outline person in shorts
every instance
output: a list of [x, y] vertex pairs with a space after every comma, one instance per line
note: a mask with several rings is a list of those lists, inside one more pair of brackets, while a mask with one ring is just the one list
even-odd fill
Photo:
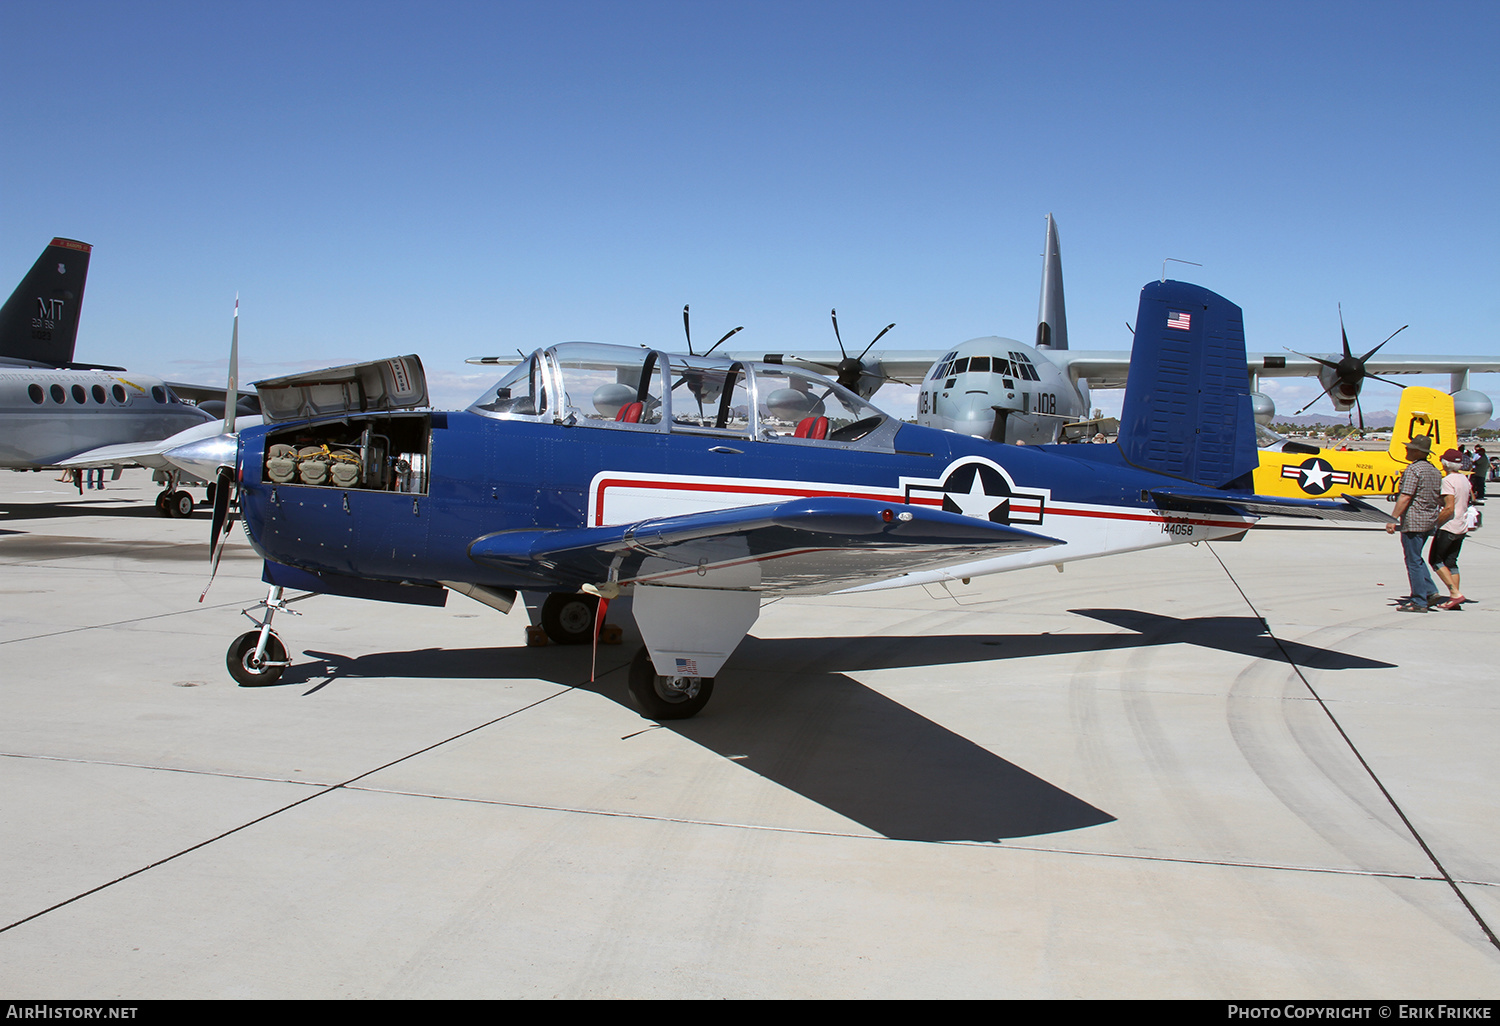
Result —
[[1440, 486], [1441, 508], [1427, 560], [1449, 591], [1449, 600], [1438, 607], [1448, 610], [1459, 610], [1465, 600], [1461, 592], [1458, 564], [1458, 555], [1467, 531], [1467, 515], [1472, 486], [1469, 476], [1464, 472], [1461, 455], [1457, 450], [1449, 449], [1443, 453], [1441, 459], [1445, 473]]

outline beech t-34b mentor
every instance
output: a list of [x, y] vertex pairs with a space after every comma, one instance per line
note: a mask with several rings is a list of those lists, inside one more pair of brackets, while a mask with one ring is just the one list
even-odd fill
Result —
[[1359, 500], [1268, 499], [1249, 490], [1256, 457], [1238, 307], [1198, 286], [1169, 281], [1146, 285], [1118, 444], [1020, 448], [897, 421], [830, 380], [800, 369], [571, 342], [535, 352], [464, 412], [428, 412], [420, 362], [414, 355], [258, 383], [264, 424], [172, 450], [169, 459], [218, 479], [212, 551], [216, 557], [234, 487], [252, 546], [265, 558], [266, 618], [230, 646], [228, 668], [242, 682], [272, 682], [289, 661], [270, 624], [288, 589], [440, 605], [451, 588], [506, 609], [520, 590], [548, 593], [543, 624], [556, 639], [586, 641], [598, 631], [607, 599], [630, 593], [643, 644], [630, 669], [630, 691], [645, 716], [658, 719], [691, 717], [708, 701], [717, 673], [759, 615], [761, 598], [970, 576], [1188, 541], [1234, 538], [1268, 512], [1387, 522], [1389, 517]]

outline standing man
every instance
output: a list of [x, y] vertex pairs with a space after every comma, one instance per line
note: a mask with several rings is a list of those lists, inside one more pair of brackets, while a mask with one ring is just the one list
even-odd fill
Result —
[[1475, 456], [1471, 478], [1473, 500], [1478, 504], [1483, 504], [1485, 499], [1486, 485], [1491, 469], [1491, 462], [1483, 446], [1475, 446]]
[[[1400, 478], [1394, 514], [1398, 522], [1411, 593], [1397, 604], [1398, 611], [1426, 613], [1431, 600], [1440, 596], [1428, 570], [1423, 552], [1424, 544], [1437, 525], [1441, 505], [1440, 498], [1441, 476], [1435, 466], [1427, 460], [1431, 452], [1431, 439], [1424, 435], [1410, 440], [1405, 447], [1409, 464]], [[1387, 533], [1396, 534], [1398, 523], [1386, 524]]]

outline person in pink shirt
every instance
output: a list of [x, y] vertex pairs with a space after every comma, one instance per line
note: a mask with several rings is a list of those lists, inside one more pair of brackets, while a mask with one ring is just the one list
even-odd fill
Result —
[[1449, 591], [1449, 601], [1440, 604], [1440, 609], [1459, 610], [1465, 599], [1460, 590], [1460, 577], [1458, 567], [1458, 555], [1467, 531], [1467, 516], [1472, 486], [1468, 476], [1463, 469], [1463, 454], [1453, 448], [1442, 453], [1441, 460], [1445, 473], [1440, 486], [1440, 494], [1442, 505], [1428, 558], [1428, 562]]

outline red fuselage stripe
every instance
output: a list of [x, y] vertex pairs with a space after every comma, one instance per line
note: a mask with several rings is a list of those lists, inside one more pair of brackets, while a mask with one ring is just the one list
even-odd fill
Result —
[[[754, 494], [792, 497], [845, 497], [887, 502], [907, 503], [906, 498], [893, 492], [875, 494], [854, 491], [823, 489], [801, 489], [788, 486], [767, 486], [716, 484], [703, 482], [606, 479], [599, 482], [595, 510], [595, 526], [603, 526], [605, 496], [608, 489], [615, 487], [693, 492], [714, 492], [732, 495]], [[1159, 514], [1078, 509], [1051, 504], [1047, 508], [1048, 515], [1156, 523], [1185, 523], [1201, 526], [1240, 526], [1242, 521], [1167, 516]], [[908, 504], [941, 508], [941, 497], [913, 497]], [[1016, 502], [1015, 509], [1030, 512], [1040, 510], [1039, 504]]]

